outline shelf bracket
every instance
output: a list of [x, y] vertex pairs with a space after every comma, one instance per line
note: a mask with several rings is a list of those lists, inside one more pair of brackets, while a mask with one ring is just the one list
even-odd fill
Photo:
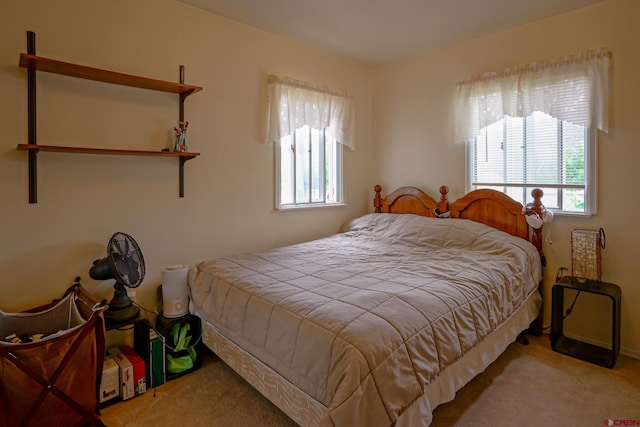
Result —
[[[187, 95], [184, 93], [180, 93], [179, 96], [179, 121], [183, 122], [184, 120], [184, 102], [186, 98]], [[180, 84], [184, 84], [185, 80], [185, 70], [183, 65], [180, 65], [179, 70], [179, 82]], [[181, 161], [181, 165], [183, 164]]]
[[196, 156], [180, 156], [179, 159], [179, 197], [184, 197], [184, 166], [185, 162], [189, 160], [194, 158]]
[[[37, 145], [36, 108], [36, 70], [32, 67], [27, 68], [28, 90], [28, 142], [33, 145]], [[29, 203], [33, 204], [37, 202], [37, 150], [33, 150], [28, 152], [28, 169], [29, 191]], [[34, 31], [27, 31], [27, 53], [31, 55], [36, 55], [36, 36]]]

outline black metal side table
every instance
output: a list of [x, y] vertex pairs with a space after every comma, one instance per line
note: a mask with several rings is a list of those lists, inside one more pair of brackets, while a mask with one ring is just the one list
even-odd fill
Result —
[[[615, 284], [590, 280], [583, 283], [572, 277], [564, 277], [552, 287], [552, 306], [551, 339], [551, 347], [555, 351], [609, 368], [613, 368], [619, 353], [620, 345], [621, 301], [621, 289]], [[611, 342], [611, 348], [605, 348], [567, 337], [563, 333], [563, 322], [564, 294], [565, 288], [600, 295], [609, 298], [612, 304], [612, 314], [611, 325], [612, 329]]]

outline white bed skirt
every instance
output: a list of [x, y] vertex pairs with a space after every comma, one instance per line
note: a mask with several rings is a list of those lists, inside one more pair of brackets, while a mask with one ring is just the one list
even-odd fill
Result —
[[[396, 427], [405, 427], [428, 426], [432, 420], [432, 411], [439, 405], [453, 400], [457, 391], [483, 371], [504, 352], [522, 331], [528, 328], [530, 324], [538, 315], [541, 303], [541, 298], [538, 292], [533, 292], [519, 309], [496, 330], [470, 351], [443, 371], [436, 381], [427, 385], [423, 396], [408, 407], [396, 421]], [[326, 406], [311, 397], [268, 366], [256, 359], [227, 338], [217, 328], [196, 312], [191, 304], [192, 313], [202, 317], [203, 342], [230, 367], [283, 412], [302, 427], [310, 427], [329, 425]]]

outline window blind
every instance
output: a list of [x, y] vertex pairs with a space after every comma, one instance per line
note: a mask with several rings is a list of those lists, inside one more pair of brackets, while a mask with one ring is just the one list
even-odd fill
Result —
[[525, 118], [507, 117], [483, 129], [480, 135], [472, 141], [471, 184], [472, 188], [493, 188], [506, 193], [515, 199], [525, 203], [529, 201], [531, 189], [538, 187], [545, 189], [545, 203], [547, 207], [572, 211], [584, 212], [584, 201], [574, 201], [575, 196], [584, 198], [587, 183], [586, 178], [588, 133], [586, 127], [555, 119], [544, 113], [536, 112]]

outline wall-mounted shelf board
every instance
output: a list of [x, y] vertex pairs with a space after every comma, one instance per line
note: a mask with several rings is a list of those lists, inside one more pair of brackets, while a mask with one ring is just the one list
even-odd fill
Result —
[[[142, 150], [114, 149], [78, 147], [56, 146], [33, 144], [18, 144], [17, 149], [30, 152], [30, 155], [36, 155], [39, 151], [48, 152], [77, 153], [90, 154], [117, 155], [142, 156], [150, 156], [171, 157], [179, 159], [179, 193], [180, 197], [184, 197], [184, 163], [189, 160], [201, 154], [196, 152], [183, 152], [161, 151]], [[31, 175], [30, 170], [30, 183], [35, 182], [36, 177]]]
[[152, 156], [179, 157], [188, 160], [200, 155], [200, 153], [192, 152], [153, 151], [149, 150], [112, 149], [99, 148], [77, 147], [57, 146], [33, 144], [18, 144], [17, 150], [32, 151], [61, 152], [70, 153], [98, 154], [121, 155]]
[[56, 60], [28, 54], [22, 53], [20, 55], [19, 66], [23, 68], [32, 68], [36, 70], [79, 78], [121, 85], [173, 93], [188, 95], [195, 93], [203, 89], [201, 87], [159, 80], [95, 68], [85, 66]]

